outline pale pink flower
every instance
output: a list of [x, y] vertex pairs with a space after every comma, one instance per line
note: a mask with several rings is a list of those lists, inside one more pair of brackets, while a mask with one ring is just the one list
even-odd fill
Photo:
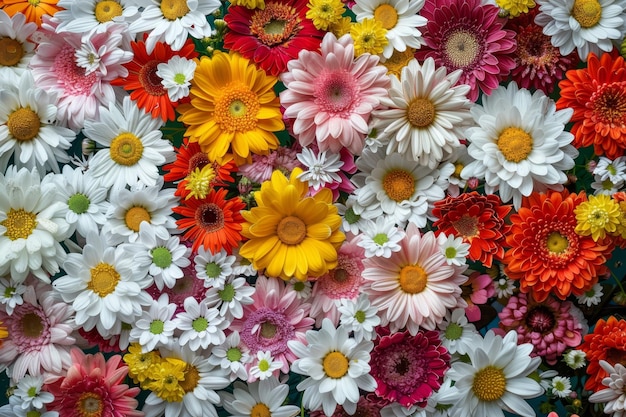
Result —
[[298, 160], [296, 156], [299, 150], [299, 146], [289, 147], [282, 146], [274, 151], [270, 151], [269, 155], [262, 155], [252, 154], [252, 163], [243, 165], [239, 167], [239, 173], [248, 178], [254, 182], [259, 184], [270, 179], [274, 170], [278, 169], [284, 172], [290, 172], [296, 167], [304, 167]]
[[490, 297], [495, 296], [495, 290], [492, 278], [488, 275], [475, 272], [470, 275], [470, 276], [467, 282], [463, 286], [463, 297], [468, 305], [465, 309], [466, 316], [470, 322], [475, 322], [480, 320], [481, 316], [481, 311], [479, 306], [487, 303]]

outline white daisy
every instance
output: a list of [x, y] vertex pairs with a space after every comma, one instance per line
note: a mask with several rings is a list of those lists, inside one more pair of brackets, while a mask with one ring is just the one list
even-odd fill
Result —
[[106, 148], [97, 152], [90, 160], [90, 170], [95, 177], [100, 179], [104, 186], [120, 189], [126, 186], [141, 183], [148, 186], [155, 186], [160, 175], [157, 167], [168, 162], [172, 162], [175, 158], [173, 147], [169, 141], [162, 138], [162, 132], [158, 129], [162, 126], [162, 121], [139, 109], [129, 96], [125, 96], [121, 107], [113, 102], [108, 108], [100, 108], [100, 120], [86, 120], [83, 132], [85, 136], [97, 142]]
[[234, 265], [236, 261], [236, 256], [228, 254], [223, 250], [215, 254], [205, 248], [201, 245], [198, 249], [197, 254], [194, 258], [195, 268], [198, 278], [204, 280], [204, 286], [208, 288], [211, 287], [219, 289], [223, 289], [227, 279], [234, 275]]
[[540, 12], [535, 18], [535, 23], [542, 27], [545, 35], [550, 36], [552, 45], [559, 48], [561, 55], [567, 56], [576, 48], [579, 58], [586, 62], [589, 52], [599, 55], [603, 52], [610, 52], [614, 49], [613, 41], [620, 41], [624, 35], [624, 26], [626, 22], [624, 14], [626, 4], [625, 0], [537, 0]]
[[472, 109], [472, 113], [478, 126], [467, 129], [467, 137], [470, 142], [468, 153], [476, 160], [464, 168], [461, 174], [463, 178], [474, 177], [485, 180], [485, 190], [489, 195], [498, 191], [503, 202], [513, 201], [514, 207], [519, 210], [523, 196], [529, 196], [533, 191], [540, 192], [549, 189], [561, 190], [568, 177], [563, 172], [574, 167], [574, 160], [578, 155], [578, 151], [571, 143], [574, 137], [571, 133], [564, 130], [573, 113], [572, 109], [556, 110], [555, 102], [539, 90], [532, 93], [526, 89], [519, 89], [516, 83], [512, 82], [506, 87], [502, 86], [492, 92], [490, 96], [483, 97], [482, 105], [475, 105]]
[[3, 39], [3, 48], [4, 52], [0, 60], [0, 79], [9, 83], [17, 84], [22, 74], [27, 71], [29, 62], [34, 53], [36, 44], [28, 39], [37, 31], [37, 25], [33, 22], [27, 22], [24, 14], [20, 13], [16, 13], [11, 17], [5, 11], [0, 9], [0, 39]]
[[515, 281], [514, 281], [507, 277], [502, 277], [495, 281], [494, 280], [494, 285], [497, 298], [508, 298], [514, 294], [515, 288]]
[[572, 369], [580, 369], [586, 365], [586, 353], [580, 350], [572, 349], [563, 355], [563, 359], [566, 364]]
[[294, 278], [287, 282], [287, 287], [293, 291], [297, 294], [297, 298], [304, 301], [309, 299], [311, 295], [312, 291], [312, 283], [309, 281], [301, 281]]
[[70, 226], [65, 220], [65, 214], [58, 190], [52, 179], [54, 174], [49, 174], [41, 180], [37, 170], [30, 171], [25, 168], [18, 170], [10, 165], [5, 175], [0, 172], [0, 276], [10, 275], [15, 283], [22, 283], [30, 272], [41, 280], [50, 283], [50, 277], [60, 271], [59, 265], [65, 260], [66, 253], [60, 243], [70, 236]]
[[594, 306], [600, 303], [604, 294], [602, 284], [596, 283], [592, 288], [581, 295], [576, 297], [579, 304], [582, 305], [584, 304], [588, 307]]
[[252, 361], [249, 351], [241, 341], [238, 331], [234, 331], [226, 338], [225, 342], [218, 346], [214, 346], [211, 350], [212, 355], [208, 358], [208, 362], [214, 365], [218, 365], [230, 374], [230, 380], [233, 381], [238, 378], [244, 381], [248, 380], [248, 374], [245, 366]]
[[161, 78], [161, 83], [167, 91], [170, 101], [175, 102], [189, 95], [189, 89], [197, 65], [195, 61], [176, 55], [175, 55], [166, 63], [158, 63], [157, 68], [156, 75]]
[[394, 49], [401, 52], [405, 51], [407, 47], [418, 49], [424, 43], [418, 28], [426, 25], [427, 19], [417, 14], [424, 5], [424, 0], [357, 0], [351, 10], [356, 16], [357, 23], [366, 18], [373, 19], [379, 22], [386, 31], [386, 36], [389, 42], [384, 48], [383, 56], [388, 59], [393, 53]]
[[370, 353], [373, 348], [373, 342], [366, 340], [357, 343], [355, 339], [349, 337], [348, 330], [341, 326], [337, 329], [328, 318], [324, 318], [320, 331], [310, 330], [306, 332], [306, 346], [303, 342], [293, 340], [288, 342], [288, 346], [298, 359], [291, 364], [291, 371], [308, 377], [295, 387], [300, 391], [304, 391], [302, 405], [310, 410], [322, 410], [328, 416], [333, 414], [337, 405], [342, 405], [348, 414], [354, 414], [360, 395], [359, 389], [370, 392], [376, 388], [376, 382], [369, 372]]
[[289, 385], [280, 383], [277, 378], [272, 377], [264, 380], [247, 384], [236, 382], [232, 394], [225, 391], [220, 392], [224, 409], [233, 417], [258, 417], [262, 416], [281, 417], [293, 417], [300, 413], [300, 407], [293, 405], [284, 405], [287, 399], [289, 392]]
[[3, 305], [5, 310], [8, 315], [12, 314], [16, 306], [22, 305], [24, 301], [22, 296], [26, 291], [28, 287], [20, 283], [16, 283], [9, 277], [4, 278], [0, 278], [0, 304]]
[[204, 301], [199, 303], [194, 297], [187, 297], [184, 302], [184, 312], [179, 312], [174, 320], [176, 327], [183, 332], [179, 337], [179, 344], [183, 346], [187, 345], [191, 351], [195, 351], [201, 349], [207, 349], [209, 345], [219, 345], [225, 342], [226, 338], [224, 331], [231, 323], [223, 318], [217, 308], [211, 307]]
[[307, 169], [297, 176], [303, 182], [308, 182], [308, 185], [316, 191], [327, 184], [331, 184], [335, 182], [341, 182], [342, 180], [338, 173], [344, 163], [341, 159], [340, 154], [331, 153], [327, 155], [327, 151], [317, 153], [305, 146], [296, 156], [297, 158]]
[[453, 265], [460, 266], [466, 264], [467, 257], [469, 253], [470, 243], [464, 243], [463, 238], [451, 235], [447, 236], [443, 233], [442, 233], [437, 236], [437, 241], [448, 265]]
[[608, 179], [614, 183], [622, 183], [626, 181], [626, 156], [622, 156], [617, 158], [613, 161], [603, 156], [602, 155], [593, 171], [594, 176], [598, 176], [603, 181]]
[[553, 395], [559, 398], [565, 398], [569, 397], [570, 393], [572, 393], [571, 386], [571, 381], [569, 377], [555, 376], [551, 381], [551, 386], [550, 388]]
[[393, 221], [384, 217], [380, 217], [373, 221], [368, 221], [362, 228], [361, 238], [357, 243], [358, 246], [364, 248], [366, 257], [371, 257], [375, 256], [380, 257], [389, 258], [393, 252], [398, 252], [401, 248], [398, 243], [404, 238], [405, 234], [403, 230], [397, 227]]
[[148, 32], [149, 34], [146, 40], [147, 53], [151, 54], [157, 42], [165, 42], [175, 51], [181, 50], [188, 36], [198, 39], [212, 36], [212, 29], [206, 18], [221, 6], [221, 2], [217, 0], [152, 0], [142, 11], [140, 17], [130, 24], [129, 30], [133, 33]]
[[158, 347], [170, 347], [176, 325], [173, 321], [173, 316], [177, 307], [176, 304], [169, 303], [169, 298], [167, 294], [162, 294], [158, 300], [153, 300], [147, 309], [145, 309], [140, 317], [132, 324], [132, 328], [130, 332], [130, 343], [138, 342], [141, 346], [144, 353], [150, 352]]
[[41, 391], [44, 383], [44, 377], [41, 375], [26, 375], [19, 380], [13, 394], [20, 403], [20, 408], [27, 409], [31, 407], [37, 409], [42, 409], [47, 404], [54, 400], [54, 395], [46, 391]]
[[470, 112], [471, 102], [467, 97], [470, 87], [464, 84], [456, 85], [461, 73], [461, 69], [448, 75], [445, 67], [436, 67], [434, 60], [428, 57], [421, 66], [414, 58], [402, 69], [401, 80], [392, 75], [389, 96], [380, 99], [384, 109], [373, 112], [373, 127], [379, 130], [379, 135], [390, 137], [386, 153], [397, 152], [403, 154], [407, 154], [421, 165], [426, 165], [433, 169], [456, 148], [461, 146], [459, 139], [465, 136], [465, 129], [473, 123]]
[[543, 394], [544, 390], [534, 379], [528, 377], [541, 363], [541, 358], [529, 356], [534, 348], [531, 344], [517, 344], [517, 332], [509, 331], [504, 338], [489, 330], [483, 339], [479, 338], [468, 352], [469, 362], [458, 361], [452, 364], [446, 376], [455, 381], [453, 388], [440, 396], [439, 401], [445, 404], [451, 404], [450, 417], [504, 417], [503, 410], [526, 417], [535, 417], [535, 411], [524, 399], [533, 398]]
[[61, 21], [56, 29], [56, 33], [69, 32], [84, 34], [108, 24], [111, 22], [130, 22], [137, 14], [139, 10], [133, 1], [125, 0], [83, 0], [79, 1], [71, 0], [59, 0], [58, 5], [64, 9], [55, 13], [55, 18]]
[[243, 317], [243, 306], [255, 303], [252, 297], [255, 291], [255, 287], [250, 286], [244, 277], [239, 277], [232, 279], [228, 279], [222, 289], [215, 287], [210, 287], [206, 293], [206, 301], [212, 307], [218, 308], [221, 316], [230, 321], [234, 318], [239, 318]]
[[600, 175], [594, 174], [594, 181], [590, 185], [594, 191], [594, 195], [598, 195], [602, 194], [611, 196], [622, 189], [624, 185], [624, 181], [614, 182], [609, 178], [602, 180]]
[[602, 383], [606, 388], [594, 393], [589, 397], [589, 401], [593, 403], [606, 403], [604, 407], [604, 413], [616, 417], [621, 417], [626, 415], [626, 391], [624, 387], [626, 386], [626, 367], [620, 363], [612, 365], [601, 359], [599, 363], [603, 370], [607, 372], [608, 376], [603, 379]]
[[250, 368], [248, 382], [256, 381], [257, 379], [262, 381], [272, 377], [276, 373], [278, 373], [283, 364], [281, 360], [275, 360], [272, 356], [271, 351], [258, 351], [256, 357], [256, 361], [253, 361], [254, 365]]
[[[366, 217], [368, 212], [364, 215], [356, 213], [364, 213], [364, 208], [359, 205], [354, 194], [350, 194], [344, 204], [338, 203], [334, 204], [338, 208], [338, 212], [342, 218], [342, 231], [355, 235], [359, 234], [365, 224], [370, 217]], [[378, 214], [382, 214], [382, 211]], [[371, 217], [375, 218], [376, 216]]]
[[447, 312], [444, 318], [437, 326], [442, 343], [451, 354], [457, 353], [461, 355], [466, 354], [477, 342], [480, 337], [474, 325], [469, 323], [465, 314], [465, 310], [461, 308], [456, 308], [450, 314], [450, 311]]
[[25, 167], [29, 169], [37, 168], [42, 174], [48, 171], [59, 172], [59, 163], [70, 162], [67, 152], [76, 136], [73, 131], [56, 123], [57, 119], [56, 93], [50, 93], [46, 90], [37, 87], [31, 72], [27, 71], [22, 74], [18, 81], [14, 83], [7, 80], [0, 81], [0, 171], [4, 172], [11, 159], [18, 168]]
[[143, 314], [142, 307], [151, 305], [153, 300], [145, 290], [153, 281], [147, 274], [147, 270], [138, 268], [131, 255], [136, 250], [127, 244], [115, 247], [109, 246], [101, 235], [88, 234], [82, 254], [70, 253], [63, 265], [66, 275], [55, 280], [53, 286], [66, 303], [71, 303], [76, 311], [76, 323], [86, 330], [96, 328], [101, 335], [105, 336], [115, 327], [120, 327], [122, 322], [132, 323]]
[[349, 331], [353, 332], [354, 339], [358, 342], [365, 340], [372, 340], [377, 336], [374, 328], [380, 324], [380, 317], [377, 316], [378, 308], [372, 306], [366, 293], [361, 293], [356, 300], [352, 300], [344, 298], [340, 300], [340, 305], [337, 310], [341, 313], [340, 320], [340, 324]]

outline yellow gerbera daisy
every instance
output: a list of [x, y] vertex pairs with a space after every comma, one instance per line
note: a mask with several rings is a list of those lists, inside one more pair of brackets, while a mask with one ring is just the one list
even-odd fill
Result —
[[216, 52], [211, 59], [204, 55], [196, 69], [190, 90], [191, 102], [178, 107], [180, 114], [179, 120], [188, 125], [186, 133], [192, 143], [197, 141], [212, 162], [222, 162], [230, 147], [237, 165], [251, 161], [251, 153], [266, 154], [279, 146], [279, 140], [273, 132], [284, 130], [279, 100], [273, 89], [278, 78], [267, 75], [248, 60], [235, 53], [226, 53]]
[[337, 250], [345, 239], [345, 235], [340, 230], [341, 218], [332, 202], [332, 192], [328, 189], [323, 189], [311, 197], [306, 197], [308, 186], [306, 182], [302, 182], [297, 178], [303, 171], [296, 167], [288, 180], [279, 170], [274, 171], [270, 180], [263, 183], [260, 191], [254, 194], [257, 206], [248, 211], [243, 211], [242, 215], [247, 221], [243, 226], [242, 235], [250, 239], [240, 248], [240, 255], [250, 260], [257, 270], [265, 270], [265, 275], [289, 280], [293, 277], [303, 281], [310, 277], [319, 277], [337, 266]]
[[574, 212], [576, 216], [577, 224], [575, 231], [579, 235], [584, 236], [591, 235], [593, 240], [596, 241], [605, 237], [607, 233], [614, 234], [621, 225], [622, 214], [619, 204], [609, 196], [601, 194], [596, 196], [590, 195], [588, 201], [582, 203], [575, 208]]

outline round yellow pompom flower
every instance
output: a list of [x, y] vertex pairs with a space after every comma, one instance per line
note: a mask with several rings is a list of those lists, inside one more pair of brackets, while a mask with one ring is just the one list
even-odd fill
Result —
[[258, 206], [241, 213], [247, 222], [243, 224], [242, 234], [249, 239], [240, 249], [240, 255], [248, 259], [258, 271], [265, 270], [265, 275], [289, 280], [293, 277], [302, 281], [310, 277], [320, 277], [337, 266], [337, 251], [345, 239], [345, 235], [340, 230], [341, 218], [332, 202], [332, 191], [323, 189], [313, 196], [307, 197], [308, 185], [297, 178], [303, 171], [297, 167], [291, 174], [289, 179], [279, 170], [274, 171], [270, 180], [263, 183], [260, 190], [253, 195]]
[[593, 240], [597, 241], [604, 238], [607, 234], [614, 234], [621, 225], [623, 215], [617, 202], [607, 195], [601, 194], [596, 196], [591, 195], [586, 203], [585, 201], [575, 208], [574, 212], [576, 216], [577, 224], [575, 231], [579, 235], [584, 236], [591, 235]]

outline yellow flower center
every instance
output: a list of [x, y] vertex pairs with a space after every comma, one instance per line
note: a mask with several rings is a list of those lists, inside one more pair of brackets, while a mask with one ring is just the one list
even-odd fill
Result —
[[104, 0], [96, 3], [95, 10], [95, 17], [98, 22], [103, 23], [113, 20], [116, 16], [121, 16], [123, 12], [123, 8], [117, 1], [109, 0]]
[[257, 404], [253, 406], [250, 413], [250, 417], [271, 417], [271, 413], [269, 408], [263, 403], [257, 403]]
[[498, 136], [497, 145], [500, 150], [507, 161], [511, 162], [518, 163], [526, 159], [532, 150], [533, 140], [529, 134], [520, 128], [512, 127], [508, 127]]
[[598, 0], [575, 0], [571, 13], [572, 17], [584, 28], [589, 28], [594, 26], [600, 22], [602, 14], [602, 8]]
[[385, 174], [382, 183], [382, 187], [389, 198], [397, 202], [400, 202], [411, 198], [415, 190], [416, 181], [411, 173], [402, 169], [395, 169]]
[[120, 279], [120, 276], [113, 266], [107, 263], [101, 262], [90, 270], [91, 279], [87, 285], [87, 288], [91, 290], [99, 296], [103, 298], [109, 294], [113, 293]]
[[379, 22], [380, 22], [384, 29], [389, 30], [395, 27], [397, 23], [398, 19], [398, 14], [395, 8], [388, 4], [382, 4], [374, 10], [374, 19]]
[[11, 113], [8, 117], [7, 126], [10, 134], [18, 141], [28, 141], [36, 137], [40, 130], [41, 124], [39, 115], [28, 107], [24, 108], [21, 108]]
[[435, 119], [435, 115], [436, 113], [434, 104], [428, 98], [416, 98], [412, 100], [407, 109], [407, 118], [412, 125], [416, 127], [425, 127], [430, 125]]
[[127, 227], [135, 232], [139, 232], [140, 228], [140, 224], [144, 221], [150, 223], [151, 219], [151, 215], [144, 207], [138, 206], [133, 206], [126, 212], [125, 217], [125, 223]]
[[80, 396], [77, 405], [78, 405], [77, 409], [79, 417], [101, 417], [103, 410], [103, 404], [102, 400], [100, 396], [92, 392], [86, 392]]
[[40, 337], [44, 330], [44, 326], [40, 318], [37, 314], [33, 313], [26, 313], [22, 318], [20, 323], [23, 335], [29, 338], [36, 339]]
[[12, 207], [7, 214], [7, 218], [0, 223], [7, 229], [5, 234], [10, 240], [14, 240], [22, 238], [25, 239], [29, 237], [37, 225], [36, 216], [34, 213], [28, 212], [23, 209], [14, 210]]
[[302, 242], [306, 236], [307, 230], [306, 225], [300, 218], [293, 216], [287, 216], [280, 221], [277, 227], [276, 233], [281, 242], [288, 245], [296, 245]]
[[130, 132], [124, 132], [115, 137], [111, 142], [110, 151], [111, 160], [120, 165], [129, 166], [135, 165], [141, 158], [143, 153], [143, 145], [140, 139]]
[[200, 380], [200, 376], [198, 371], [196, 367], [192, 365], [187, 364], [184, 371], [184, 380], [180, 381], [179, 380], [179, 384], [185, 393], [194, 391], [198, 384]]
[[546, 242], [547, 247], [550, 252], [559, 254], [564, 252], [569, 246], [569, 242], [567, 238], [558, 232], [553, 232], [548, 235]]
[[160, 8], [164, 17], [169, 20], [172, 21], [182, 17], [186, 15], [190, 10], [187, 5], [187, 0], [162, 0], [161, 3]]
[[459, 234], [461, 236], [467, 239], [477, 236], [479, 231], [478, 226], [478, 219], [475, 217], [467, 215], [463, 215], [461, 218], [451, 224]]
[[464, 164], [460, 162], [455, 162], [454, 165], [455, 170], [454, 171], [452, 175], [457, 178], [461, 178], [461, 173], [464, 167]]
[[0, 66], [5, 66], [9, 67], [17, 65], [21, 60], [25, 52], [22, 43], [14, 39], [6, 37], [0, 37]]
[[349, 365], [349, 361], [347, 357], [340, 352], [334, 351], [329, 353], [324, 357], [323, 362], [323, 369], [328, 377], [337, 379], [343, 377], [348, 371]]
[[472, 389], [476, 397], [481, 401], [489, 402], [499, 399], [504, 395], [506, 387], [506, 379], [502, 370], [492, 366], [487, 366], [475, 374]]
[[215, 101], [215, 111], [214, 116], [216, 121], [222, 130], [232, 132], [246, 132], [255, 129], [257, 124], [257, 120], [256, 116], [260, 109], [259, 101], [257, 96], [250, 88], [239, 83], [233, 85], [229, 85], [222, 89], [222, 94], [217, 97]]
[[407, 265], [401, 269], [399, 277], [399, 285], [403, 292], [410, 294], [417, 294], [422, 292], [426, 288], [428, 280], [428, 276], [424, 269], [418, 265]]
[[474, 34], [461, 30], [459, 30], [451, 34], [444, 42], [444, 49], [447, 57], [456, 68], [460, 68], [465, 67], [475, 62], [479, 54], [480, 46]]
[[400, 51], [394, 50], [390, 58], [385, 61], [382, 65], [383, 65], [388, 69], [387, 73], [395, 75], [400, 78], [402, 69], [414, 58], [415, 49], [413, 48], [407, 47], [405, 51]]

